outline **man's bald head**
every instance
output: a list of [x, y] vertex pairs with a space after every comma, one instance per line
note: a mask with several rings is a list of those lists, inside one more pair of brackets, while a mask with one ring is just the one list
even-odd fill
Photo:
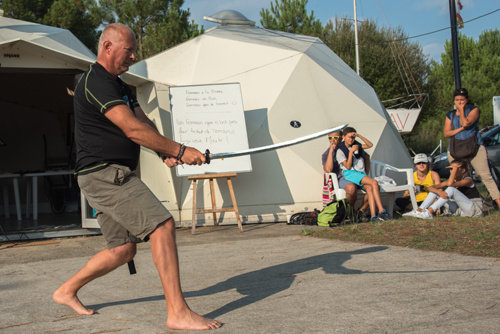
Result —
[[100, 37], [98, 47], [98, 55], [100, 55], [102, 51], [104, 42], [106, 41], [110, 41], [113, 43], [117, 43], [123, 40], [129, 34], [135, 36], [133, 31], [127, 26], [123, 24], [119, 23], [114, 23], [107, 26], [103, 31]]

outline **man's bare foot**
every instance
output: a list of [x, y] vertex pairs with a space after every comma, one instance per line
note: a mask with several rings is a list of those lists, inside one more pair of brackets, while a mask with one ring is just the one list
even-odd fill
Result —
[[188, 313], [183, 316], [179, 316], [169, 315], [166, 323], [168, 328], [172, 329], [199, 330], [207, 330], [220, 328], [222, 324], [220, 321], [203, 317], [199, 315], [188, 309]]
[[53, 300], [58, 303], [62, 305], [69, 306], [79, 314], [82, 315], [92, 315], [96, 313], [94, 310], [88, 309], [85, 308], [76, 295], [67, 294], [63, 291], [63, 287], [61, 287], [53, 293]]

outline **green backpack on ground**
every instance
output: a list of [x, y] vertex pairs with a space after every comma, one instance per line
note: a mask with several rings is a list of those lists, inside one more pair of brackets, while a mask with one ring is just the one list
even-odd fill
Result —
[[318, 216], [318, 226], [331, 227], [337, 226], [341, 224], [345, 224], [345, 221], [349, 214], [351, 209], [348, 200], [344, 198], [340, 200], [335, 200], [329, 203]]

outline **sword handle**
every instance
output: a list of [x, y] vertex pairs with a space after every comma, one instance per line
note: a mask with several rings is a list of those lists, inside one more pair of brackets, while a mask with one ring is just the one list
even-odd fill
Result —
[[207, 149], [205, 153], [206, 162], [204, 163], [209, 164], [210, 164], [211, 159], [211, 155], [209, 149]]

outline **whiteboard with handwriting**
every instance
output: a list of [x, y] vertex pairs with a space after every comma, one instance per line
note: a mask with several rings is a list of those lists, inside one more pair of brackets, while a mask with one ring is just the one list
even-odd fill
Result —
[[[239, 151], [249, 148], [240, 85], [239, 83], [200, 85], [186, 86], [173, 86], [169, 88], [170, 102], [174, 141], [193, 147], [204, 153], [208, 149], [213, 153], [219, 153]], [[177, 176], [196, 175], [218, 173], [250, 172], [252, 170], [250, 156], [243, 156], [224, 159], [216, 159], [207, 164], [200, 166], [191, 166], [185, 165], [176, 167]]]

